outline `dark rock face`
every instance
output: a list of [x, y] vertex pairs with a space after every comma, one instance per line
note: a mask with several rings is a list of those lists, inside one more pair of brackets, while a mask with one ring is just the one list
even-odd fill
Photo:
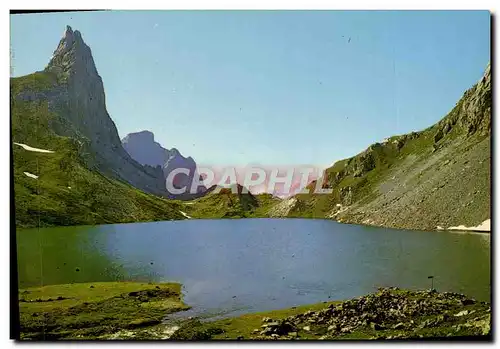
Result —
[[[174, 188], [179, 189], [187, 186], [187, 192], [183, 194], [176, 194], [169, 192], [167, 187], [168, 196], [172, 198], [184, 200], [191, 199], [201, 196], [206, 192], [206, 188], [200, 186], [197, 193], [193, 194], [188, 193], [195, 178], [199, 178], [199, 174], [196, 170], [196, 162], [190, 157], [185, 158], [176, 148], [169, 149], [164, 148], [157, 142], [155, 142], [153, 133], [149, 131], [140, 131], [142, 132], [131, 133], [122, 139], [122, 143], [124, 148], [131, 157], [142, 165], [146, 165], [154, 167], [160, 166], [165, 181], [172, 179]], [[174, 174], [169, 178], [171, 172], [180, 168], [189, 170], [189, 175], [182, 173]]]
[[104, 88], [102, 80], [97, 71], [90, 48], [85, 43], [79, 31], [74, 31], [68, 26], [49, 63], [43, 73], [53, 79], [53, 85], [41, 91], [32, 91], [28, 88], [20, 93], [16, 98], [31, 101], [43, 100], [48, 102], [49, 110], [58, 116], [50, 126], [57, 135], [72, 137], [77, 140], [81, 147], [81, 152], [87, 154], [86, 158], [87, 166], [97, 170], [106, 175], [129, 183], [139, 189], [159, 195], [166, 195], [165, 185], [161, 169], [148, 166], [143, 166], [131, 158], [123, 148], [115, 125], [106, 109]]

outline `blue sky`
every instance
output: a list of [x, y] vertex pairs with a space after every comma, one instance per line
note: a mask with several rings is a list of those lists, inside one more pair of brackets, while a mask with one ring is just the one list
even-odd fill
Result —
[[128, 133], [147, 129], [154, 132], [156, 140], [167, 148], [176, 147], [186, 156], [190, 155], [200, 164], [308, 164], [325, 165], [360, 152], [372, 143], [393, 135], [423, 129], [441, 119], [455, 104], [465, 91], [480, 78], [490, 58], [490, 14], [486, 11], [401, 12], [365, 11], [119, 11], [20, 15], [11, 15], [11, 47], [14, 77], [44, 69], [67, 25], [81, 31], [84, 40], [91, 48], [97, 68], [104, 82], [108, 110], [122, 138]]

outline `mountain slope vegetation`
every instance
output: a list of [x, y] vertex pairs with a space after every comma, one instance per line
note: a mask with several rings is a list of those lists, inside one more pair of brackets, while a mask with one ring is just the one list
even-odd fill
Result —
[[229, 188], [218, 188], [214, 186], [208, 189], [208, 194], [187, 204], [186, 207], [188, 214], [194, 218], [256, 218], [267, 217], [269, 209], [280, 201], [280, 199], [272, 196], [271, 194], [260, 194], [254, 195], [247, 190], [242, 186], [238, 184], [234, 184]]
[[[11, 121], [16, 227], [95, 224], [175, 219], [186, 219], [179, 211], [182, 204], [153, 194], [161, 194], [160, 184], [164, 182], [160, 168], [157, 175], [152, 167], [143, 166], [131, 159], [122, 147], [115, 125], [106, 112], [101, 81], [96, 72], [90, 51], [79, 35], [68, 28], [49, 65], [45, 70], [10, 80], [11, 96]], [[59, 65], [68, 70], [63, 72], [56, 70]]]
[[356, 156], [336, 162], [333, 166], [327, 169], [325, 177], [321, 179], [324, 188], [331, 188], [334, 192], [328, 195], [311, 193], [316, 183], [310, 183], [310, 194], [299, 194], [282, 202], [270, 210], [269, 215], [276, 216], [322, 218], [332, 218], [341, 222], [365, 224], [398, 228], [433, 230], [461, 225], [476, 226], [490, 218], [490, 199], [491, 83], [491, 69], [489, 64], [484, 75], [478, 83], [466, 92], [451, 111], [439, 122], [422, 131], [388, 138], [381, 143], [375, 143]]

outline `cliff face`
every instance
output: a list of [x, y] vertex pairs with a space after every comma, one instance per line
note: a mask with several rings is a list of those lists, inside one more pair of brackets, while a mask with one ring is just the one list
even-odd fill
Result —
[[[173, 186], [178, 189], [185, 187], [190, 188], [194, 179], [199, 175], [196, 169], [196, 162], [190, 157], [184, 157], [176, 148], [168, 149], [164, 148], [157, 142], [155, 142], [153, 133], [149, 131], [140, 131], [142, 132], [131, 133], [122, 139], [122, 143], [124, 148], [132, 158], [141, 164], [156, 167], [160, 165], [165, 181], [169, 178], [169, 174], [173, 171], [180, 168], [189, 170], [189, 176], [182, 173], [176, 174], [173, 178]], [[170, 192], [167, 186], [167, 195], [172, 198], [184, 200], [191, 199], [198, 197], [204, 194], [206, 190], [204, 187], [200, 187], [197, 194], [183, 193], [185, 194], [174, 194]]]
[[16, 96], [16, 100], [30, 102], [46, 102], [50, 113], [57, 115], [49, 121], [49, 127], [55, 134], [76, 139], [80, 145], [82, 154], [86, 154], [88, 168], [93, 168], [108, 176], [127, 182], [136, 187], [151, 193], [166, 195], [165, 186], [161, 169], [148, 166], [143, 166], [131, 158], [123, 148], [115, 125], [106, 109], [104, 88], [102, 80], [97, 71], [90, 48], [85, 44], [79, 31], [74, 31], [68, 26], [45, 70], [36, 74], [44, 79], [44, 84], [37, 85], [27, 84], [21, 87]]
[[[325, 178], [321, 178], [324, 187], [333, 189], [332, 195], [312, 194], [301, 194], [282, 202], [280, 207], [270, 210], [270, 216], [296, 216], [332, 218], [342, 222], [365, 224], [398, 228], [432, 230], [462, 225], [473, 227], [490, 218], [490, 179], [491, 87], [491, 69], [489, 64], [483, 76], [477, 84], [467, 91], [448, 114], [436, 124], [422, 131], [388, 138], [381, 143], [374, 144], [356, 156], [336, 162], [331, 168], [327, 169]], [[314, 188], [314, 183], [308, 187]]]

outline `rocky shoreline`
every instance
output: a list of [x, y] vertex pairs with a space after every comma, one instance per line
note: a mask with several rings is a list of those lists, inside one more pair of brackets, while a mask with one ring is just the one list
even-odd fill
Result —
[[265, 316], [260, 318], [260, 326], [256, 327], [255, 321], [251, 323], [251, 317], [246, 316], [206, 323], [190, 321], [180, 326], [180, 330], [171, 338], [181, 340], [222, 340], [338, 340], [351, 339], [374, 340], [447, 338], [448, 339], [470, 337], [480, 340], [491, 340], [491, 308], [489, 302], [477, 301], [462, 294], [432, 290], [411, 291], [394, 288], [381, 288], [378, 292], [342, 302], [330, 303], [322, 309], [310, 310], [287, 316]]
[[[293, 339], [298, 337], [300, 331], [315, 331], [325, 332], [319, 339], [334, 339], [340, 335], [352, 333], [363, 328], [374, 330], [377, 334], [369, 339], [423, 338], [424, 334], [417, 334], [418, 330], [436, 328], [445, 323], [449, 323], [452, 330], [445, 336], [451, 336], [461, 331], [463, 327], [467, 327], [471, 330], [469, 335], [486, 335], [490, 334], [489, 315], [491, 310], [487, 302], [479, 302], [457, 293], [439, 293], [434, 290], [430, 291], [402, 291], [396, 288], [382, 289], [377, 293], [346, 301], [336, 306], [332, 303], [326, 309], [314, 312], [310, 311], [278, 321], [268, 318], [262, 320], [263, 324], [260, 329], [254, 329], [253, 333], [257, 334], [256, 338], [266, 339], [270, 337], [278, 339], [282, 337]], [[476, 309], [459, 309], [471, 305], [479, 305], [481, 312]], [[468, 318], [466, 323], [461, 322], [461, 318]]]

